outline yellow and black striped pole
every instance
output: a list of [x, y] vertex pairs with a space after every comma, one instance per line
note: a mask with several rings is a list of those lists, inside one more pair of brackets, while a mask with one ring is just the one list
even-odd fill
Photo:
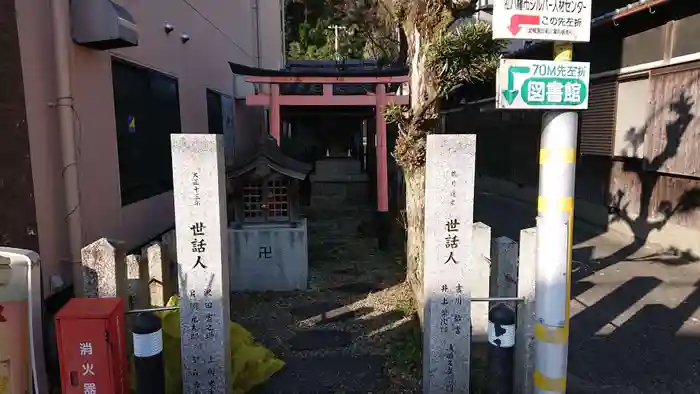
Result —
[[[575, 178], [578, 114], [574, 112], [551, 111], [544, 114], [540, 148], [539, 194], [538, 200], [535, 311], [536, 322], [535, 335], [534, 390], [536, 394], [565, 393], [566, 386], [570, 310], [569, 309]], [[572, 61], [573, 47], [572, 43], [554, 43], [554, 61]]]

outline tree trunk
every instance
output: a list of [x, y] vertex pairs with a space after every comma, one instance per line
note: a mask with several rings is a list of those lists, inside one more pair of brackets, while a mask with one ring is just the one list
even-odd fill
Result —
[[407, 259], [407, 279], [412, 286], [418, 306], [422, 304], [423, 280], [424, 233], [425, 186], [425, 169], [422, 167], [411, 171], [405, 171], [406, 189], [406, 217], [407, 239], [406, 249]]
[[420, 315], [422, 315], [423, 281], [425, 186], [425, 144], [427, 133], [423, 128], [428, 124], [421, 119], [416, 119], [416, 115], [423, 112], [420, 118], [426, 114], [422, 109], [426, 106], [431, 105], [431, 98], [435, 93], [428, 80], [425, 66], [426, 60], [426, 52], [429, 46], [428, 37], [420, 32], [416, 25], [406, 25], [405, 29], [408, 46], [408, 56], [410, 63], [410, 73], [409, 77], [411, 110], [412, 116], [409, 123], [405, 124], [397, 144], [397, 158], [404, 169], [406, 184], [407, 270], [407, 279], [412, 287]]
[[399, 26], [398, 30], [399, 48], [397, 57], [395, 60], [395, 64], [403, 66], [405, 65], [408, 57], [408, 40], [405, 32], [403, 26]]
[[[409, 72], [410, 98], [411, 109], [414, 116], [421, 112], [424, 106], [429, 105], [428, 103], [435, 94], [433, 87], [429, 83], [427, 79], [427, 74], [425, 66], [427, 53], [430, 43], [427, 36], [420, 31], [417, 26], [413, 25], [406, 32], [408, 44], [408, 53], [410, 64]], [[415, 122], [423, 119], [412, 119], [414, 124], [419, 124]]]

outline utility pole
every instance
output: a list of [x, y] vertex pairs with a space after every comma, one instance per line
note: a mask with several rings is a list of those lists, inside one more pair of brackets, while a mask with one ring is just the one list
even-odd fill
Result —
[[347, 28], [343, 26], [337, 25], [332, 25], [327, 28], [334, 30], [334, 48], [336, 60], [339, 61], [341, 57], [340, 58], [339, 47], [339, 30], [346, 30]]
[[[590, 75], [590, 63], [573, 61], [573, 42], [590, 42], [591, 11], [592, 0], [577, 0], [575, 8], [567, 7], [530, 12], [520, 7], [511, 7], [504, 2], [493, 2], [493, 38], [500, 39], [538, 40], [553, 42], [553, 61], [518, 59], [502, 59], [497, 82], [497, 108], [512, 109], [534, 109], [549, 110], [543, 115], [539, 157], [539, 185], [537, 207], [537, 232], [534, 306], [530, 297], [517, 312], [524, 311], [530, 317], [534, 308], [534, 321], [524, 321], [524, 326], [518, 330], [533, 330], [523, 337], [527, 343], [516, 351], [518, 392], [540, 394], [566, 393], [570, 321], [570, 297], [578, 123], [578, 110], [587, 110]], [[571, 22], [565, 30], [560, 28], [559, 21]], [[573, 77], [560, 71], [571, 69]], [[533, 336], [535, 340], [531, 350], [529, 341]]]
[[[574, 217], [575, 177], [578, 124], [578, 113], [571, 111], [548, 111], [543, 116], [539, 163], [539, 178], [537, 232], [535, 315], [536, 320], [535, 337], [535, 368], [534, 385], [536, 394], [554, 393], [565, 393], [566, 386], [570, 315], [569, 301], [570, 297], [572, 248]], [[573, 44], [568, 42], [554, 42], [554, 62], [569, 62], [573, 60]]]

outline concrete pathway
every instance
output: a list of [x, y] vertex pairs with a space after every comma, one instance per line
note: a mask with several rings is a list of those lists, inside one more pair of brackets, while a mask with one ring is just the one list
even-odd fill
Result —
[[[572, 322], [569, 361], [569, 393], [651, 394], [672, 393], [700, 393], [700, 289], [700, 265], [695, 257], [664, 249], [660, 246], [635, 244], [633, 240], [616, 233], [602, 233], [583, 222], [577, 222], [575, 228], [576, 243], [574, 257], [577, 262], [572, 295]], [[534, 226], [535, 208], [516, 201], [481, 192], [477, 194], [475, 206], [475, 221], [481, 221], [491, 226], [493, 236], [507, 236], [517, 240], [520, 229]]]

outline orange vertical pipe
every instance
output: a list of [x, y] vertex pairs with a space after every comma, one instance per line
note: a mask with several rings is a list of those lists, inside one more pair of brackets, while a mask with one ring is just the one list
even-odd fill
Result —
[[271, 83], [270, 86], [269, 119], [269, 132], [272, 137], [276, 140], [278, 145], [280, 145], [281, 125], [281, 118], [279, 100], [280, 92], [280, 88], [279, 84]]
[[381, 83], [376, 85], [376, 109], [375, 113], [376, 129], [376, 143], [377, 195], [378, 212], [388, 212], [388, 178], [387, 155], [387, 126], [383, 114], [383, 110], [386, 103], [386, 85]]
[[[61, 139], [61, 152], [64, 171], [62, 172], [65, 200], [65, 208], [70, 257], [72, 263], [81, 262], [81, 249], [83, 245], [82, 209], [80, 203], [80, 185], [79, 176], [80, 170], [79, 149], [76, 137], [76, 128], [74, 102], [71, 84], [71, 63], [72, 45], [70, 37], [70, 2], [66, 0], [52, 0], [51, 4], [54, 42], [54, 51], [56, 86], [56, 96], [54, 106], [58, 116], [58, 126]], [[77, 290], [82, 292], [82, 286]]]

